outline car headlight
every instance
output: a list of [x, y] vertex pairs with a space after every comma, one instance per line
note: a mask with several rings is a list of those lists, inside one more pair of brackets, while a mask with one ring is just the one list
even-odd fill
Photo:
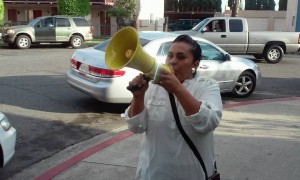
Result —
[[6, 33], [9, 34], [14, 34], [14, 30], [12, 29], [7, 29]]
[[11, 127], [11, 125], [6, 116], [2, 116], [4, 117], [0, 120], [0, 126], [5, 130], [3, 131], [8, 131]]

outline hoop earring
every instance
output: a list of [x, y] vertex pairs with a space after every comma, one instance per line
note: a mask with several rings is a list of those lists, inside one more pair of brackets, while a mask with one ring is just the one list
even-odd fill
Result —
[[193, 75], [196, 71], [196, 69], [194, 68], [192, 68], [192, 73]]

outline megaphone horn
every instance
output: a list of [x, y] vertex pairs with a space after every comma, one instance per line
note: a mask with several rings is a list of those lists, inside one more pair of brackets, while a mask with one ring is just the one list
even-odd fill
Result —
[[140, 44], [138, 34], [135, 28], [131, 27], [125, 27], [118, 31], [111, 39], [106, 49], [105, 56], [105, 62], [109, 69], [117, 70], [124, 67], [128, 67], [139, 70], [145, 74], [145, 75], [154, 80], [154, 83], [157, 83], [157, 75], [162, 68], [170, 72], [171, 72], [171, 68], [166, 65], [162, 64], [157, 64], [154, 58], [144, 51]]

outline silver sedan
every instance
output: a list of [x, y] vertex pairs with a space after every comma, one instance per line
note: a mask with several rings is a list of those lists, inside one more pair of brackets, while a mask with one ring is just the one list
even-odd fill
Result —
[[[107, 67], [105, 63], [105, 50], [109, 42], [109, 39], [93, 47], [76, 50], [70, 60], [70, 68], [67, 72], [67, 80], [70, 85], [76, 89], [90, 95], [103, 102], [114, 103], [129, 103], [132, 98], [132, 93], [126, 89], [130, 80], [132, 80], [137, 74], [142, 73], [137, 70], [127, 67], [117, 70], [112, 70]], [[219, 82], [221, 93], [231, 92], [238, 97], [246, 97], [251, 95], [260, 81], [261, 75], [260, 69], [258, 67], [253, 61], [243, 58], [232, 56], [222, 49], [213, 43], [204, 39], [196, 37], [193, 37], [200, 45], [202, 49], [202, 59], [196, 73], [200, 76], [205, 76], [215, 79]], [[170, 32], [144, 31], [146, 32], [139, 32], [140, 43], [143, 48], [143, 50], [155, 58], [158, 63], [164, 63], [169, 48], [172, 42], [179, 34], [168, 33]]]
[[11, 125], [9, 121], [6, 116], [2, 113], [0, 111], [0, 168], [4, 167], [12, 158], [15, 152], [16, 136], [16, 129], [13, 127]]

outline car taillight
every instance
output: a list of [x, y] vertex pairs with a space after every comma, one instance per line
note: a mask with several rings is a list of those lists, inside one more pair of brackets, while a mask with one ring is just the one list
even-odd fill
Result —
[[72, 68], [77, 69], [78, 69], [81, 63], [73, 59], [70, 60], [70, 61]]
[[4, 116], [5, 117], [1, 120], [0, 121], [0, 126], [5, 130], [3, 131], [8, 131], [11, 127], [11, 125], [7, 118]]
[[89, 74], [94, 75], [92, 76], [104, 77], [108, 78], [117, 77], [123, 76], [125, 73], [125, 71], [121, 70], [112, 70], [99, 68], [91, 66], [89, 66]]
[[298, 40], [298, 44], [300, 44], [300, 35], [299, 33]]

